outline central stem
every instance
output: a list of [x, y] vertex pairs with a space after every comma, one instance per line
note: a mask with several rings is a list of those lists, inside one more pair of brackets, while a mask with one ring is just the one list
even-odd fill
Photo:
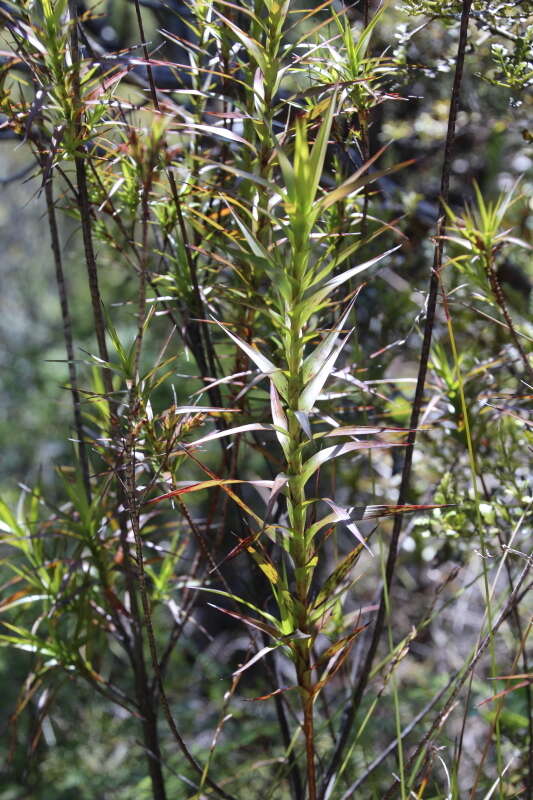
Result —
[[309, 800], [316, 800], [316, 777], [314, 743], [313, 706], [314, 702], [311, 658], [311, 647], [313, 640], [308, 611], [308, 596], [313, 572], [312, 561], [312, 545], [306, 539], [306, 505], [305, 486], [302, 479], [303, 467], [302, 448], [304, 443], [303, 432], [296, 414], [299, 407], [299, 398], [304, 386], [303, 375], [304, 352], [303, 335], [300, 310], [303, 297], [303, 280], [308, 264], [308, 241], [295, 242], [290, 272], [292, 287], [290, 306], [287, 310], [288, 336], [286, 352], [288, 380], [288, 423], [289, 445], [287, 456], [288, 475], [288, 511], [290, 526], [290, 553], [294, 567], [295, 590], [294, 599], [295, 620], [298, 630], [307, 636], [297, 642], [295, 648], [295, 664], [303, 711], [303, 729], [305, 741], [308, 793]]

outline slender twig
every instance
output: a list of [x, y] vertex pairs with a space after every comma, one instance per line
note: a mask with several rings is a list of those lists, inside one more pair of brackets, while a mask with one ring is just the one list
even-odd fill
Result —
[[[167, 175], [175, 210], [192, 286], [195, 306], [192, 316], [201, 319], [205, 319], [204, 306], [199, 286], [196, 266], [191, 251], [180, 199], [173, 171], [168, 167]], [[202, 375], [206, 374], [208, 365], [213, 379], [217, 377], [217, 372], [214, 351], [210, 336], [208, 324], [200, 327], [197, 322], [191, 322], [193, 338], [197, 346], [194, 354], [197, 359]], [[142, 42], [143, 52], [153, 106], [157, 113], [161, 110], [145, 38], [144, 29], [139, 0], [135, 0], [135, 6], [138, 26]], [[222, 405], [219, 389], [215, 387], [214, 392], [216, 404]], [[224, 428], [224, 419], [217, 419], [217, 426]], [[207, 354], [207, 360], [205, 355], [203, 341], [205, 341], [205, 350]]]
[[[420, 757], [427, 749], [433, 737], [442, 727], [454, 706], [460, 692], [481, 658], [493, 640], [494, 636], [512, 611], [533, 588], [532, 582], [523, 587], [532, 566], [528, 562], [523, 569], [518, 579], [514, 590], [508, 598], [506, 603], [492, 627], [480, 642], [472, 657], [465, 666], [462, 676], [456, 681], [452, 692], [408, 762], [406, 772], [413, 768], [416, 763], [420, 761]], [[392, 800], [396, 786], [395, 782], [384, 795], [383, 800]], [[416, 779], [417, 775], [412, 776], [412, 784]]]
[[497, 273], [494, 267], [492, 254], [486, 253], [484, 260], [485, 269], [493, 295], [503, 315], [513, 342], [517, 349], [526, 371], [531, 379], [533, 376], [533, 368], [525, 351], [512, 321]]
[[[472, 0], [465, 0], [463, 6], [455, 72], [451, 97], [441, 179], [441, 194], [439, 206], [439, 221], [429, 288], [423, 339], [414, 400], [412, 408], [398, 499], [398, 505], [404, 504], [408, 496], [410, 484], [413, 453], [420, 416], [431, 347], [439, 284], [439, 272], [442, 265], [443, 247], [442, 235], [445, 227], [445, 204], [448, 199], [452, 156], [468, 32], [469, 17]], [[348, 742], [353, 723], [371, 673], [372, 666], [385, 621], [385, 592], [382, 591], [379, 607], [362, 671], [344, 715], [338, 742], [325, 775], [321, 790], [321, 797], [325, 796], [337, 770]], [[402, 514], [395, 515], [385, 574], [385, 583], [389, 591], [394, 573], [402, 524]]]
[[60, 241], [55, 210], [53, 187], [53, 179], [51, 175], [44, 185], [48, 219], [58, 292], [61, 310], [65, 347], [66, 351], [71, 395], [73, 404], [74, 423], [75, 427], [83, 482], [88, 503], [91, 503], [92, 496], [91, 491], [89, 463], [82, 419], [80, 394], [78, 389], [76, 365], [75, 366], [72, 328], [72, 324], [65, 278], [63, 267]]
[[[359, 787], [363, 785], [370, 776], [383, 762], [391, 753], [397, 750], [398, 744], [397, 738], [395, 738], [389, 744], [371, 763], [363, 774], [345, 791], [340, 800], [349, 800], [354, 797], [354, 793]], [[459, 673], [456, 673], [448, 682], [424, 707], [410, 722], [402, 731], [400, 737], [402, 741], [416, 728], [421, 721], [434, 707], [453, 684]]]
[[[141, 600], [144, 625], [146, 631], [151, 659], [162, 708], [170, 730], [182, 753], [189, 764], [219, 796], [227, 800], [236, 800], [209, 777], [204, 777], [205, 770], [189, 751], [175, 723], [164, 687], [156, 643], [145, 573], [140, 521], [140, 507], [136, 483], [136, 441], [137, 419], [139, 408], [139, 382], [138, 377], [146, 317], [146, 277], [147, 267], [149, 211], [148, 202], [153, 172], [153, 163], [149, 163], [142, 193], [142, 244], [141, 249], [137, 333], [134, 349], [132, 382], [129, 394], [129, 428], [127, 437], [126, 488], [129, 515], [135, 543], [138, 587]], [[154, 796], [163, 800], [166, 796], [163, 783], [154, 784], [154, 774], [156, 766], [161, 771], [156, 729], [157, 722], [153, 705], [153, 693], [150, 693], [150, 707], [143, 707], [155, 735], [154, 747], [147, 748], [158, 757], [151, 760], [151, 772]], [[146, 675], [146, 686], [150, 685]]]
[[[81, 67], [77, 26], [76, 7], [74, 0], [69, 0], [69, 8], [71, 20], [71, 55], [73, 67], [72, 75], [74, 117], [74, 127], [76, 138], [77, 153], [74, 157], [77, 185], [77, 198], [80, 216], [88, 281], [93, 313], [95, 331], [100, 358], [107, 364], [109, 360], [106, 340], [104, 316], [100, 291], [97, 265], [94, 248], [92, 231], [91, 214], [86, 172], [85, 157], [79, 154], [83, 147], [83, 134], [80, 71]], [[106, 366], [102, 371], [105, 389], [108, 395], [108, 402], [111, 403], [113, 389], [111, 372]]]

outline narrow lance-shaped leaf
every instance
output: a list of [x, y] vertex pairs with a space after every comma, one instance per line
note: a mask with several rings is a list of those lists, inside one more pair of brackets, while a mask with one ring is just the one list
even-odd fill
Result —
[[321, 465], [331, 460], [347, 453], [365, 449], [384, 449], [402, 445], [397, 443], [383, 442], [371, 440], [360, 442], [352, 442], [323, 449], [314, 455], [304, 463], [301, 478], [305, 484]]
[[251, 423], [220, 431], [215, 431], [210, 433], [199, 439], [187, 444], [187, 447], [195, 446], [225, 437], [254, 430], [273, 430], [273, 426], [268, 424], [260, 423]]
[[276, 649], [279, 645], [273, 646], [265, 646], [260, 650], [247, 662], [235, 671], [233, 673], [234, 677], [242, 673], [248, 669], [254, 664], [270, 652]]
[[[225, 608], [223, 608], [213, 603], [208, 603], [209, 606], [225, 614], [265, 633], [273, 638], [277, 638], [278, 632], [276, 628], [261, 621], [252, 618], [238, 612], [235, 612]], [[235, 598], [236, 601], [243, 602], [240, 598]]]
[[454, 504], [446, 504], [414, 505], [404, 504], [406, 505], [372, 505], [356, 507], [351, 507], [347, 509], [352, 519], [361, 520], [375, 519], [387, 516], [390, 516], [402, 513], [412, 513], [418, 511], [425, 511], [454, 506]]
[[400, 427], [378, 426], [339, 426], [334, 428], [330, 431], [322, 432], [315, 434], [315, 438], [325, 437], [350, 436], [357, 436], [382, 433], [400, 433], [406, 435], [411, 432], [411, 429]]
[[322, 173], [336, 103], [336, 92], [332, 98], [310, 154], [309, 161], [309, 168], [311, 183], [309, 195], [312, 202], [315, 198]]
[[315, 349], [304, 361], [302, 376], [305, 384], [321, 369], [334, 347], [338, 337], [354, 305], [356, 297], [349, 304], [346, 310], [335, 327], [322, 341]]
[[244, 45], [246, 52], [250, 53], [263, 73], [264, 75], [268, 68], [266, 54], [261, 44], [248, 35], [241, 29], [226, 17], [213, 8], [214, 12]]
[[215, 487], [225, 487], [231, 484], [242, 484], [257, 485], [268, 488], [272, 488], [274, 481], [246, 481], [238, 479], [215, 479], [198, 482], [187, 483], [187, 485], [179, 487], [157, 497], [147, 501], [146, 505], [154, 504], [170, 498], [193, 492], [200, 491], [204, 489]]
[[287, 381], [285, 377], [273, 363], [258, 350], [252, 347], [230, 331], [221, 323], [213, 317], [212, 318], [216, 323], [241, 349], [257, 366], [263, 374], [268, 375], [282, 396], [286, 399], [287, 395]]
[[357, 628], [349, 635], [345, 637], [328, 649], [321, 659], [325, 659], [326, 652], [329, 656], [327, 664], [318, 682], [314, 685], [313, 690], [315, 697], [319, 692], [331, 679], [338, 671], [348, 656], [355, 638], [368, 626], [364, 625]]
[[331, 290], [341, 285], [351, 278], [356, 276], [356, 275], [382, 260], [400, 248], [401, 244], [395, 247], [370, 260], [352, 268], [330, 279], [325, 285]]
[[281, 430], [288, 431], [288, 422], [285, 414], [277, 391], [273, 382], [271, 380], [270, 385], [271, 411], [274, 424], [278, 430], [276, 430], [276, 435], [286, 457], [288, 457], [290, 446], [289, 438], [287, 433], [282, 433]]
[[306, 534], [311, 540], [323, 527], [340, 522], [344, 523], [345, 525], [355, 537], [367, 550], [373, 557], [373, 553], [367, 545], [364, 538], [356, 526], [352, 521], [352, 517], [349, 512], [349, 509], [344, 509], [338, 506], [329, 499], [324, 498], [324, 502], [328, 504], [332, 510], [332, 512], [319, 520], [315, 523], [307, 530]]
[[309, 418], [309, 414], [303, 411], [294, 411], [294, 414], [300, 426], [307, 437], [310, 441], [312, 438], [312, 431], [310, 425]]
[[[266, 620], [274, 626], [277, 626], [279, 621], [271, 614], [261, 609], [250, 602], [239, 596], [226, 591], [198, 585], [199, 584], [189, 583], [184, 586], [184, 588], [193, 589], [197, 591], [202, 591], [228, 598], [234, 602], [242, 605], [250, 609]], [[225, 609], [218, 609], [232, 616], [235, 613]]]
[[358, 189], [414, 163], [415, 159], [410, 159], [387, 168], [366, 174], [361, 175], [361, 171], [366, 170], [371, 163], [382, 153], [383, 148], [368, 161], [355, 173], [342, 184], [332, 191], [321, 200], [319, 205], [320, 211], [324, 211], [332, 205], [341, 200]]
[[[307, 302], [317, 305], [330, 295], [333, 290], [344, 283], [382, 260], [392, 253], [399, 249], [400, 245], [391, 249], [338, 275], [332, 278], [308, 298]], [[321, 271], [323, 276], [328, 275], [330, 271], [329, 267]], [[335, 263], [339, 263], [337, 258]]]
[[345, 579], [358, 560], [363, 549], [363, 545], [360, 544], [349, 553], [337, 566], [324, 583], [314, 603], [313, 611], [318, 610], [335, 593], [339, 586]]
[[197, 413], [219, 413], [228, 412], [236, 413], [242, 411], [242, 409], [236, 408], [231, 408], [206, 406], [187, 405], [189, 406], [180, 406], [172, 408], [172, 412], [176, 414]]
[[250, 248], [255, 256], [271, 264], [272, 260], [268, 252], [248, 228], [229, 206], [229, 204], [227, 204], [236, 223], [243, 234]]
[[373, 557], [373, 554], [362, 535], [355, 524], [351, 521], [352, 519], [350, 512], [350, 509], [345, 509], [337, 505], [330, 498], [324, 498], [324, 502], [328, 504], [339, 521], [344, 522], [347, 528]]
[[301, 411], [309, 412], [313, 408], [314, 404], [331, 372], [340, 353], [347, 341], [353, 331], [353, 328], [334, 349], [326, 359], [322, 366], [301, 393], [298, 402], [300, 412]]

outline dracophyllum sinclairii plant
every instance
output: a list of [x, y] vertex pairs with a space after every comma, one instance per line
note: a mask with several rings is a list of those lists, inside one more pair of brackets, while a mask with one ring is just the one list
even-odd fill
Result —
[[516, 245], [520, 247], [530, 249], [530, 245], [511, 234], [512, 230], [506, 226], [509, 211], [519, 198], [516, 192], [517, 184], [508, 192], [493, 202], [486, 202], [478, 185], [474, 182], [475, 204], [466, 204], [461, 216], [447, 207], [447, 211], [450, 221], [450, 233], [446, 238], [464, 251], [452, 260], [460, 270], [465, 272], [478, 288], [485, 294], [488, 288], [491, 294], [487, 298], [488, 303], [496, 303], [504, 317], [507, 328], [529, 377], [533, 377], [533, 371], [526, 350], [511, 318], [497, 272], [497, 259], [500, 252], [505, 245]]
[[[254, 607], [262, 619], [258, 626], [272, 638], [272, 648], [283, 647], [294, 664], [301, 698], [306, 749], [309, 798], [316, 798], [313, 706], [319, 692], [340, 667], [362, 627], [357, 626], [315, 658], [313, 652], [317, 636], [326, 629], [329, 613], [347, 588], [347, 577], [367, 545], [346, 510], [327, 499], [331, 512], [311, 524], [309, 510], [314, 501], [308, 494], [309, 483], [323, 464], [343, 454], [374, 448], [392, 447], [395, 443], [361, 440], [356, 436], [373, 430], [340, 426], [329, 432], [312, 433], [312, 417], [316, 403], [351, 332], [344, 330], [357, 297], [351, 297], [339, 318], [318, 345], [310, 342], [316, 335], [311, 321], [330, 303], [334, 292], [354, 277], [393, 251], [388, 252], [337, 274], [331, 275], [359, 246], [359, 242], [349, 244], [334, 255], [317, 254], [314, 235], [319, 229], [319, 219], [333, 204], [366, 183], [358, 173], [326, 195], [319, 188], [335, 106], [335, 100], [322, 102], [323, 120], [312, 148], [308, 141], [308, 125], [304, 116], [296, 121], [293, 163], [283, 151], [276, 152], [285, 185], [272, 200], [283, 208], [274, 225], [275, 246], [267, 250], [240, 217], [233, 215], [241, 235], [241, 254], [248, 252], [271, 280], [272, 290], [269, 312], [278, 346], [273, 361], [219, 323], [270, 382], [272, 425], [254, 423], [210, 435], [196, 442], [253, 429], [274, 429], [284, 456], [285, 467], [273, 483], [269, 509], [280, 490], [287, 496], [287, 524], [270, 526], [267, 519], [244, 544], [267, 578], [280, 615], [276, 617]], [[357, 539], [354, 549], [346, 556], [317, 591], [312, 591], [320, 564], [320, 532], [342, 521]], [[279, 563], [275, 564], [266, 553], [259, 538], [265, 531], [280, 547]], [[346, 437], [346, 443], [319, 448], [322, 437]]]

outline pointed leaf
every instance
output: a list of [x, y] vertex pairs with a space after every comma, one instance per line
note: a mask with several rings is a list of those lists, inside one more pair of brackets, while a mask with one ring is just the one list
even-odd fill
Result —
[[353, 175], [343, 183], [324, 197], [320, 202], [320, 211], [324, 211], [332, 205], [340, 201], [358, 189], [414, 163], [416, 159], [410, 159], [387, 168], [369, 173], [364, 174], [370, 164], [382, 153], [384, 148], [382, 148]]
[[389, 516], [401, 513], [409, 513], [417, 511], [423, 511], [441, 508], [450, 507], [454, 504], [426, 505], [406, 505], [372, 505], [357, 507], [352, 507], [348, 509], [352, 517], [357, 520], [364, 520], [380, 518], [385, 516]]
[[257, 423], [252, 423], [243, 425], [220, 431], [215, 431], [210, 433], [199, 439], [185, 445], [188, 447], [196, 446], [214, 440], [229, 436], [254, 430], [266, 430], [270, 431], [274, 430], [273, 426], [269, 424]]
[[230, 412], [234, 413], [242, 411], [242, 409], [236, 408], [230, 408], [205, 406], [188, 405], [190, 406], [179, 406], [172, 409], [173, 413], [179, 414], [192, 413], [215, 413]]
[[336, 361], [340, 353], [354, 329], [352, 328], [341, 342], [337, 345], [326, 359], [320, 369], [310, 381], [300, 395], [298, 402], [299, 410], [309, 412], [313, 407], [325, 383], [333, 370]]
[[378, 256], [348, 270], [336, 276], [329, 280], [324, 288], [328, 288], [330, 291], [346, 282], [346, 281], [377, 263], [400, 248], [401, 245], [394, 247]]
[[349, 509], [344, 509], [337, 505], [331, 500], [328, 498], [324, 498], [324, 502], [328, 504], [332, 510], [337, 516], [338, 520], [347, 523], [346, 526], [355, 537], [373, 557], [373, 554], [362, 535], [355, 524], [351, 521], [351, 517]]
[[305, 384], [321, 369], [334, 347], [337, 339], [354, 305], [356, 297], [349, 304], [346, 310], [333, 330], [329, 333], [309, 356], [304, 360], [303, 371], [303, 380]]
[[[228, 609], [219, 606], [213, 603], [208, 603], [208, 605], [223, 613], [263, 632], [274, 638], [277, 638], [279, 632], [275, 628], [260, 621], [237, 612], [234, 612]], [[240, 602], [243, 602], [239, 598], [235, 598]]]
[[267, 71], [268, 65], [265, 52], [261, 45], [254, 39], [247, 34], [231, 21], [215, 9], [212, 9], [214, 12], [235, 35], [243, 44], [247, 53], [251, 54], [254, 59], [264, 75]]
[[312, 182], [309, 191], [310, 201], [314, 201], [322, 175], [324, 162], [326, 154], [336, 102], [336, 92], [331, 100], [312, 149], [309, 158], [309, 169]]
[[252, 347], [230, 331], [213, 317], [212, 318], [225, 332], [246, 354], [255, 363], [262, 373], [269, 376], [282, 396], [287, 398], [287, 381], [278, 368], [266, 357], [258, 350]]
[[[270, 489], [273, 485], [274, 481], [247, 481], [236, 479], [220, 479], [214, 478], [206, 481], [196, 482], [186, 482], [186, 485], [173, 490], [155, 498], [146, 501], [146, 505], [154, 504], [173, 497], [202, 490], [210, 487], [218, 486], [223, 488], [231, 484], [241, 484], [245, 483], [250, 485], [263, 486]], [[245, 505], [245, 510], [249, 510]]]
[[246, 139], [238, 135], [228, 128], [191, 122], [185, 123], [174, 123], [173, 127], [180, 130], [189, 130], [196, 131], [231, 141], [232, 142], [245, 145], [255, 153], [256, 151], [254, 146]]
[[337, 566], [324, 583], [315, 601], [313, 610], [317, 610], [322, 605], [335, 593], [338, 587], [344, 580], [351, 570], [356, 564], [363, 549], [363, 545], [358, 545], [355, 549], [350, 552]]
[[310, 441], [312, 438], [312, 433], [309, 420], [309, 415], [303, 411], [295, 411], [294, 414], [300, 426], [307, 437]]
[[227, 204], [236, 223], [243, 234], [252, 252], [256, 257], [270, 264], [272, 260], [268, 252], [243, 222], [228, 204]]
[[270, 381], [270, 388], [271, 410], [274, 424], [278, 430], [276, 430], [276, 435], [286, 457], [288, 457], [290, 446], [290, 442], [287, 433], [282, 433], [281, 430], [288, 432], [288, 422], [285, 414], [277, 391], [272, 381]]
[[242, 673], [270, 652], [276, 649], [279, 645], [273, 646], [265, 646], [254, 655], [249, 661], [244, 664], [238, 669], [232, 673], [234, 677]]
[[323, 449], [311, 457], [303, 466], [301, 477], [305, 484], [321, 465], [344, 454], [355, 451], [366, 449], [384, 449], [399, 446], [404, 446], [397, 443], [383, 442], [372, 440], [361, 442], [352, 442]]

